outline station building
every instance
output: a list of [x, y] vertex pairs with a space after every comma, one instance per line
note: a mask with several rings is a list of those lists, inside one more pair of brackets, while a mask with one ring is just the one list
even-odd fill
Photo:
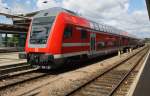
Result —
[[11, 47], [16, 48], [23, 49], [25, 45], [26, 36], [28, 31], [29, 26], [32, 18], [37, 12], [31, 12], [33, 13], [24, 14], [14, 15], [2, 13], [0, 13], [0, 16], [5, 17], [5, 19], [9, 19], [10, 20], [9, 23], [7, 21], [6, 23], [4, 19], [1, 19], [0, 24], [0, 48], [13, 48]]

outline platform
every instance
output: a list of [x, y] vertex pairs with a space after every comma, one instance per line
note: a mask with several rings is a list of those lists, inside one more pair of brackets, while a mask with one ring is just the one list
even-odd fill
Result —
[[0, 66], [4, 66], [8, 65], [19, 64], [24, 63], [27, 61], [24, 59], [19, 59], [18, 56], [18, 52], [14, 52], [10, 53], [0, 53]]
[[133, 94], [133, 96], [150, 96], [150, 54], [146, 62], [146, 64], [143, 71], [137, 84], [135, 90]]

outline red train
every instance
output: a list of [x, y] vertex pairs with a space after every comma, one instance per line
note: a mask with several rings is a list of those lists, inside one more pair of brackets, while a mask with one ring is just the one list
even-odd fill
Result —
[[114, 28], [93, 22], [82, 17], [71, 11], [61, 8], [51, 8], [49, 9], [40, 11], [33, 19], [28, 33], [25, 50], [27, 54], [27, 60], [30, 64], [34, 66], [38, 66], [43, 69], [50, 69], [57, 68], [63, 64], [65, 62], [69, 62], [70, 60], [74, 60], [84, 58], [93, 58], [98, 56], [115, 52], [119, 50], [122, 50], [126, 48], [133, 47], [137, 46], [139, 40], [135, 38], [126, 35], [122, 35], [126, 33], [126, 32], [121, 31]]

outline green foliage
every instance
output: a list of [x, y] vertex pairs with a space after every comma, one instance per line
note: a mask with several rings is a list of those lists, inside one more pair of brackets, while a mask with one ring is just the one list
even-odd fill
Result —
[[8, 46], [13, 47], [19, 46], [18, 45], [19, 42], [18, 35], [13, 35], [12, 37], [8, 37]]

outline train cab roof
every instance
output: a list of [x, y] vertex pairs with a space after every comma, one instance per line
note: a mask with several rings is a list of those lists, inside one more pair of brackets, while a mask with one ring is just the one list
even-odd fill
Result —
[[59, 7], [55, 7], [51, 8], [39, 11], [34, 17], [44, 17], [51, 16], [55, 16], [59, 13], [62, 12], [66, 12], [71, 14], [74, 15], [78, 16], [78, 14], [72, 11]]

